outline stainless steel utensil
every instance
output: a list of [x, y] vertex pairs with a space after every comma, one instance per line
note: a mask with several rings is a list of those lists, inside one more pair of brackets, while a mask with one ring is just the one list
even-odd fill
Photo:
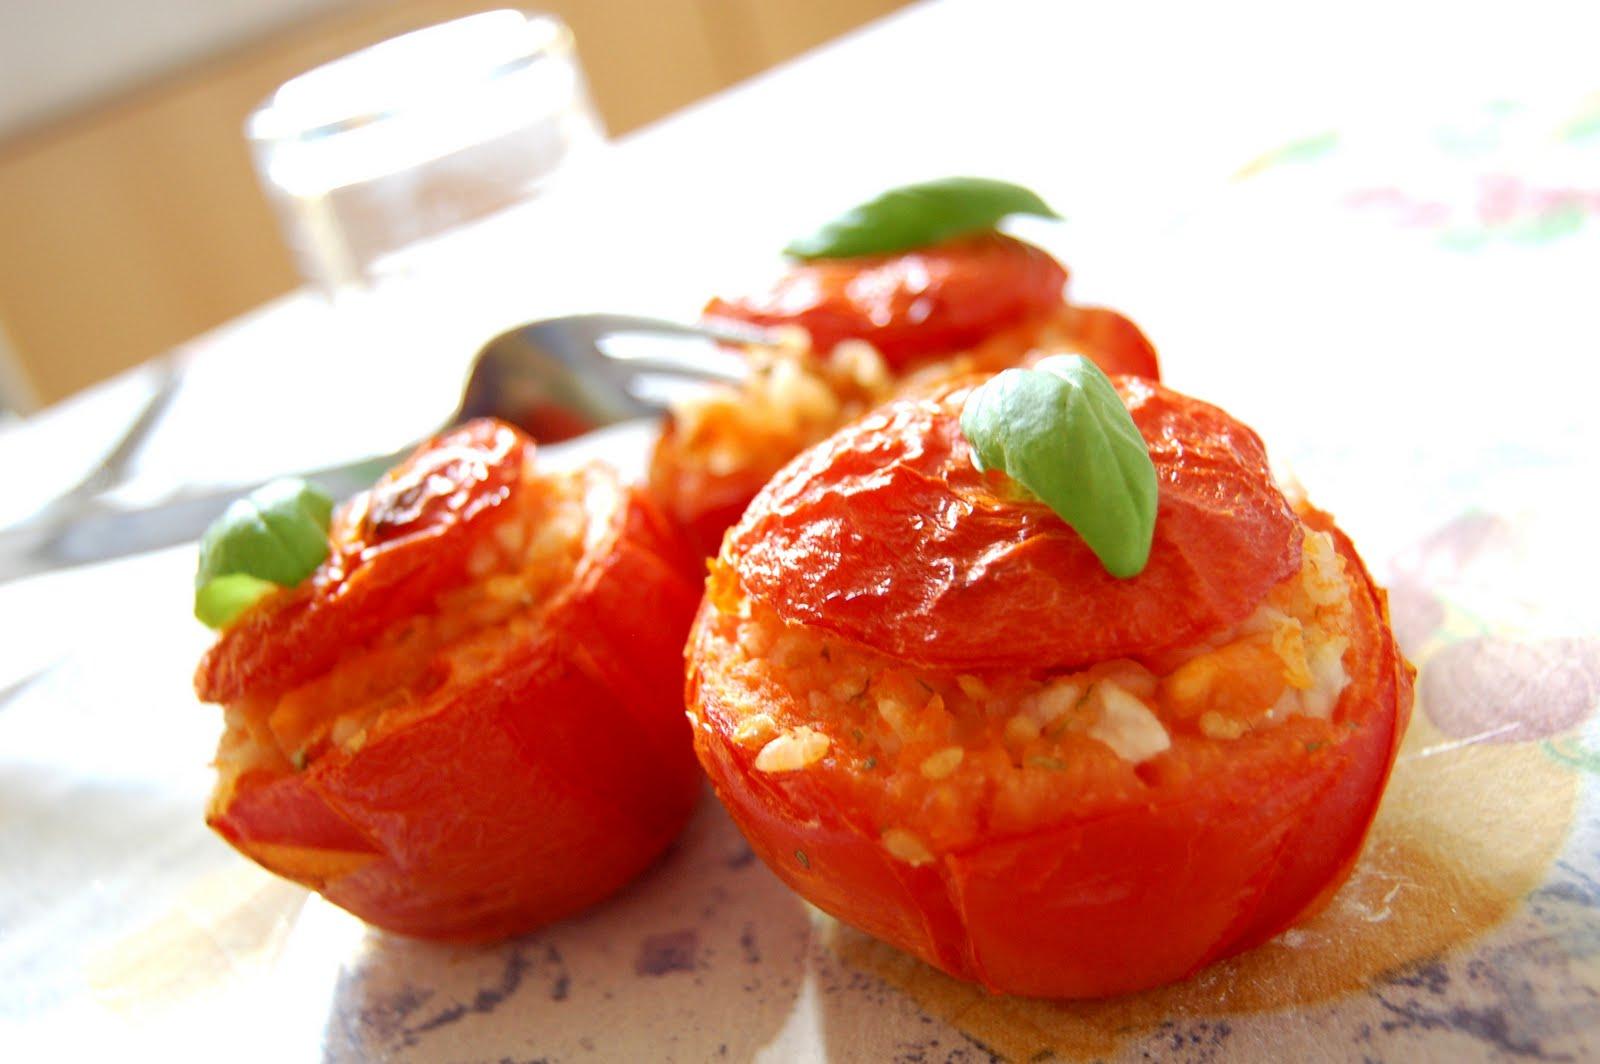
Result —
[[[774, 342], [765, 331], [724, 322], [711, 327], [623, 315], [589, 314], [534, 321], [496, 336], [479, 350], [466, 375], [459, 404], [440, 429], [490, 415], [521, 425], [541, 442], [554, 445], [597, 429], [662, 413], [666, 396], [688, 383], [739, 382], [747, 373], [744, 359], [707, 341], [767, 346]], [[236, 484], [187, 488], [154, 505], [133, 509], [116, 505], [104, 492], [120, 481], [124, 467], [164, 409], [173, 387], [164, 381], [163, 390], [94, 474], [28, 520], [0, 531], [0, 582], [37, 572], [133, 554], [194, 539], [234, 499], [258, 485]], [[409, 446], [401, 451], [301, 474], [339, 499], [363, 488], [412, 450]]]

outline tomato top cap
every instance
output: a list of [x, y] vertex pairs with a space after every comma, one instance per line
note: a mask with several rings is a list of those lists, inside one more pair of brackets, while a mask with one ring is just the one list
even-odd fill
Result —
[[371, 640], [398, 619], [425, 608], [444, 590], [469, 580], [470, 543], [494, 524], [493, 516], [508, 513], [535, 444], [519, 430], [493, 419], [479, 419], [425, 441], [410, 457], [336, 511], [329, 531], [330, 555], [317, 571], [300, 585], [269, 597], [223, 632], [201, 663], [194, 681], [201, 700], [228, 703], [245, 694], [273, 695], [327, 671], [349, 647]]
[[796, 459], [765, 487], [725, 542], [722, 559], [752, 595], [772, 606], [785, 621], [816, 626], [912, 663], [939, 668], [1072, 668], [1116, 657], [1136, 658], [1187, 645], [1244, 620], [1269, 590], [1300, 566], [1300, 523], [1270, 476], [1263, 444], [1252, 430], [1214, 407], [1139, 378], [1119, 377], [1113, 380], [1149, 450], [1158, 481], [1158, 509], [1148, 566], [1136, 577], [1120, 581], [1107, 573], [1083, 539], [1043, 504], [1016, 498], [1002, 482], [977, 471], [958, 422], [962, 405], [977, 382], [970, 379], [883, 406]]
[[329, 534], [340, 559], [340, 574], [347, 580], [356, 569], [385, 554], [416, 548], [416, 544], [459, 532], [484, 513], [506, 502], [521, 479], [523, 454], [531, 454], [534, 443], [514, 427], [492, 419], [480, 419], [427, 441], [402, 463], [384, 474], [370, 490], [359, 494], [340, 510]]
[[806, 328], [815, 351], [825, 355], [846, 339], [870, 342], [894, 370], [969, 348], [1001, 330], [1061, 307], [1068, 275], [1066, 269], [1041, 248], [997, 233], [981, 233], [899, 253], [803, 263], [793, 266], [768, 290], [728, 300], [714, 298], [704, 311], [708, 318], [727, 318], [767, 327], [791, 325]]

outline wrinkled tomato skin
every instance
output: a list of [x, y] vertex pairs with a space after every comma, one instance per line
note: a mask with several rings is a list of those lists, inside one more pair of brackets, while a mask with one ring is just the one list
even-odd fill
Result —
[[1186, 644], [1245, 619], [1269, 590], [1300, 566], [1300, 524], [1270, 476], [1264, 448], [1255, 433], [1216, 408], [1139, 378], [1114, 378], [1150, 450], [1161, 492], [1154, 540], [1144, 572], [1123, 581], [1109, 575], [1083, 540], [1043, 504], [1009, 497], [997, 480], [977, 471], [958, 422], [975, 380], [956, 381], [878, 409], [796, 459], [768, 483], [729, 536], [723, 554], [752, 595], [770, 603], [783, 619], [824, 629], [913, 664], [943, 668], [1072, 668], [1116, 657], [1141, 657]]
[[[597, 470], [609, 488], [588, 493], [592, 529], [573, 579], [549, 606], [535, 634], [473, 680], [456, 683], [429, 714], [381, 729], [359, 749], [329, 748], [298, 771], [250, 771], [218, 785], [207, 822], [238, 849], [273, 871], [304, 884], [370, 923], [405, 935], [453, 941], [490, 941], [518, 934], [579, 911], [614, 892], [648, 866], [680, 834], [702, 787], [681, 704], [682, 642], [700, 593], [684, 576], [683, 546], [647, 497]], [[340, 614], [329, 621], [334, 634], [361, 626]], [[255, 675], [276, 680], [283, 670], [261, 669]]]
[[[1155, 346], [1131, 319], [1110, 308], [1072, 306], [1067, 315], [1068, 353], [1080, 354], [1092, 360], [1108, 375], [1140, 376], [1155, 381], [1161, 378]], [[1045, 351], [1047, 355], [1059, 352]]]
[[882, 848], [864, 812], [812, 774], [764, 774], [754, 770], [754, 755], [731, 738], [738, 716], [720, 701], [718, 676], [704, 672], [694, 648], [705, 621], [691, 638], [688, 696], [698, 753], [716, 791], [757, 854], [790, 886], [825, 911], [954, 975], [1004, 993], [1055, 998], [1094, 998], [1126, 993], [1187, 977], [1206, 965], [1259, 944], [1317, 910], [1349, 875], [1371, 823], [1409, 715], [1412, 677], [1388, 630], [1385, 601], [1350, 545], [1325, 516], [1311, 512], [1307, 524], [1330, 531], [1354, 578], [1353, 676], [1336, 709], [1341, 737], [1304, 757], [1286, 754], [1200, 777], [1163, 779], [1163, 757], [1147, 763], [1153, 782], [1150, 800], [1080, 820], [1072, 819], [1012, 837], [983, 840], [919, 868], [896, 861]]
[[[653, 492], [674, 519], [699, 557], [715, 556], [726, 531], [735, 524], [776, 469], [764, 467], [742, 468], [715, 473], [699, 468], [679, 453], [681, 446], [675, 424], [669, 419], [652, 454], [651, 481]], [[1128, 375], [1160, 380], [1155, 348], [1134, 323], [1117, 312], [1103, 308], [1064, 307], [1062, 313], [1069, 330], [1065, 340], [1029, 352], [1031, 324], [993, 337], [971, 353], [971, 368], [997, 370], [1058, 354], [1080, 354], [1091, 359], [1108, 375]]]
[[[363, 493], [335, 513], [330, 533], [330, 558], [314, 576], [228, 627], [202, 660], [194, 682], [203, 701], [231, 703], [247, 691], [260, 695], [276, 695], [327, 671], [349, 647], [364, 644], [401, 619], [427, 608], [443, 589], [465, 582], [472, 545], [492, 531], [496, 517], [510, 507], [520, 489], [528, 440], [508, 425], [483, 418], [427, 441], [411, 457], [381, 478], [370, 493]], [[458, 471], [466, 464], [473, 468], [459, 483], [445, 476], [438, 485], [418, 485], [441, 466]]]
[[[1067, 271], [1040, 249], [1008, 237], [991, 234], [895, 255], [796, 264], [769, 291], [738, 298], [711, 300], [704, 315], [765, 326], [801, 326], [810, 333], [815, 352], [825, 359], [843, 339], [865, 340], [878, 349], [895, 375], [915, 370], [923, 381], [938, 370], [933, 360], [960, 354], [961, 372], [996, 371], [1053, 354], [1081, 354], [1109, 374], [1161, 378], [1156, 348], [1133, 321], [1112, 309], [1072, 305], [1064, 300]], [[701, 557], [715, 556], [725, 532], [734, 524], [777, 467], [759, 464], [712, 472], [687, 453], [677, 425], [669, 418], [652, 456], [650, 482], [657, 499]]]
[[733, 299], [712, 299], [705, 311], [705, 317], [737, 320], [765, 327], [789, 325], [805, 327], [817, 352], [825, 355], [845, 339], [871, 342], [892, 369], [900, 370], [924, 360], [966, 349], [1002, 329], [1051, 313], [1061, 302], [1068, 272], [1044, 250], [1000, 234], [989, 233], [896, 254], [794, 264], [768, 291]]

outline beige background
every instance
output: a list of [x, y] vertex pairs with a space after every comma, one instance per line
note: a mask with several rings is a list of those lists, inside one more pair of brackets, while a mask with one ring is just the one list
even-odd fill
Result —
[[[500, 5], [491, 0], [348, 0], [249, 42], [0, 139], [0, 397], [23, 406], [53, 401], [217, 325], [300, 283], [254, 177], [241, 129], [248, 111], [284, 80], [314, 65], [406, 30]], [[573, 27], [598, 107], [612, 135], [622, 134], [904, 4], [899, 0], [548, 0], [534, 5], [562, 16]], [[88, 22], [85, 46], [105, 45], [106, 26]], [[82, 88], [59, 75], [52, 86], [57, 97]], [[14, 129], [21, 120], [11, 108], [0, 127]]]

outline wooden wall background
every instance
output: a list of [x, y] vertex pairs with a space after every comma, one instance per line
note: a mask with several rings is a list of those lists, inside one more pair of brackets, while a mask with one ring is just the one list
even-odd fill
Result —
[[[165, 350], [300, 284], [269, 207], [258, 188], [241, 129], [247, 113], [282, 82], [312, 66], [405, 31], [473, 12], [507, 5], [490, 0], [367, 0], [196, 65], [71, 117], [0, 143], [0, 364], [0, 390], [15, 405], [48, 403]], [[903, 5], [902, 0], [537, 0], [533, 5], [560, 15], [573, 28], [596, 102], [614, 137]]]

